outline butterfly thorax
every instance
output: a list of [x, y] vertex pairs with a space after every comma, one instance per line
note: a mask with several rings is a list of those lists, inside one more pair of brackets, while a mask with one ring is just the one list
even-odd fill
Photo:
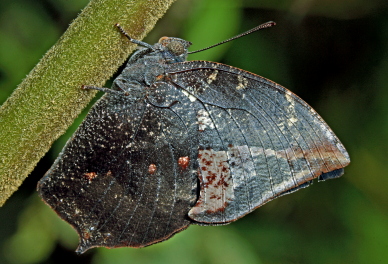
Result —
[[147, 48], [139, 50], [132, 55], [123, 71], [114, 81], [113, 89], [120, 90], [133, 94], [134, 90], [142, 91], [145, 87], [149, 87], [159, 78], [157, 77], [165, 74], [165, 65], [173, 63], [186, 61], [188, 52], [187, 49], [191, 44], [191, 43], [182, 39], [169, 37], [162, 37], [158, 42], [152, 46], [153, 50], [151, 48]]

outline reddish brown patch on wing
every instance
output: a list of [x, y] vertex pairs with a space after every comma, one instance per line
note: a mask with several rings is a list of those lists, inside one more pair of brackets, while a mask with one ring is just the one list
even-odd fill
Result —
[[187, 168], [189, 164], [190, 160], [188, 156], [184, 156], [186, 157], [180, 157], [178, 160], [178, 164], [183, 170], [187, 169]]
[[327, 140], [322, 142], [322, 144], [317, 145], [313, 145], [308, 149], [294, 148], [290, 148], [280, 151], [275, 151], [272, 153], [279, 158], [286, 159], [291, 166], [300, 159], [305, 159], [309, 164], [312, 173], [308, 180], [316, 178], [322, 174], [325, 173], [340, 169], [348, 165], [350, 161], [348, 156], [344, 154], [347, 152], [340, 149], [330, 141]]
[[224, 202], [223, 207], [220, 207], [215, 210], [217, 211], [207, 210], [206, 212], [207, 214], [222, 213], [223, 213], [228, 205], [228, 203], [226, 202]]
[[154, 164], [150, 164], [148, 169], [148, 173], [152, 175], [153, 174], [156, 172], [157, 168], [158, 167]]
[[314, 169], [314, 178], [324, 173], [330, 172], [334, 170], [340, 169], [348, 165], [350, 161], [347, 155], [346, 155], [335, 145], [329, 141], [325, 141], [320, 145], [316, 148], [310, 149], [305, 155], [306, 160], [310, 162], [310, 164], [316, 164], [316, 167]]
[[91, 236], [90, 232], [88, 230], [84, 230], [82, 233], [82, 237], [86, 240], [89, 240]]
[[89, 173], [85, 173], [83, 176], [87, 179], [90, 184], [94, 178], [95, 179], [97, 177], [97, 173], [95, 172], [87, 172]]
[[164, 79], [164, 75], [160, 75], [156, 76], [156, 81], [159, 81]]

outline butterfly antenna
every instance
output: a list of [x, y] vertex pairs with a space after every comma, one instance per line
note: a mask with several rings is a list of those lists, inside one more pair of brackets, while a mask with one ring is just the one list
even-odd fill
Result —
[[236, 39], [252, 33], [258, 31], [262, 29], [268, 28], [276, 25], [276, 23], [272, 21], [269, 21], [247, 31], [238, 35], [223, 41], [205, 48], [199, 50], [188, 52], [188, 54], [191, 54], [203, 51], [217, 46], [225, 43]]

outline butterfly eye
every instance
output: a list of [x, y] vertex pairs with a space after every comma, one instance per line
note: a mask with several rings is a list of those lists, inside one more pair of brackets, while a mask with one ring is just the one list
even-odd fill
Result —
[[166, 48], [175, 55], [180, 55], [184, 53], [185, 51], [185, 49], [181, 42], [176, 41], [172, 41], [167, 44]]

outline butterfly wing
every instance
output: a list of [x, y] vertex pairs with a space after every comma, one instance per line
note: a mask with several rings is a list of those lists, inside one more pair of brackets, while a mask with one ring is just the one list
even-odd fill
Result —
[[80, 237], [80, 244], [77, 251], [81, 253], [94, 246], [117, 247], [122, 246], [141, 247], [165, 240], [177, 232], [187, 227], [190, 223], [187, 213], [195, 203], [196, 197], [197, 178], [188, 160], [194, 155], [188, 147], [192, 144], [187, 127], [177, 115], [166, 108], [158, 107], [148, 104], [143, 100], [131, 101], [126, 97], [107, 93], [92, 109], [73, 137], [69, 140], [64, 149], [52, 167], [38, 185], [39, 192], [44, 201], [56, 211], [59, 216], [71, 224], [77, 231]]
[[[117, 247], [122, 246], [141, 247], [165, 240], [194, 222], [204, 224], [221, 224], [233, 221], [272, 199], [307, 186], [315, 178], [322, 180], [339, 177], [349, 162], [348, 154], [336, 136], [318, 114], [301, 99], [281, 86], [259, 76], [228, 66], [216, 63], [195, 61], [167, 65], [167, 74], [149, 87], [146, 99], [136, 100], [114, 94], [107, 94], [95, 105], [75, 134], [69, 141], [52, 167], [38, 185], [40, 195], [59, 215], [76, 229], [80, 237], [79, 253], [96, 246]], [[198, 194], [197, 180], [200, 184]]]
[[260, 76], [222, 64], [203, 61], [191, 61], [182, 63], [171, 64], [167, 69], [168, 77], [174, 85], [181, 88], [191, 99], [200, 101], [203, 108], [197, 109], [198, 135], [198, 176], [201, 184], [199, 200], [189, 213], [190, 218], [201, 223], [227, 223], [239, 218], [272, 199], [307, 186], [315, 178], [322, 180], [339, 177], [343, 174], [343, 168], [349, 164], [350, 159], [343, 145], [324, 121], [307, 103], [285, 88]]

